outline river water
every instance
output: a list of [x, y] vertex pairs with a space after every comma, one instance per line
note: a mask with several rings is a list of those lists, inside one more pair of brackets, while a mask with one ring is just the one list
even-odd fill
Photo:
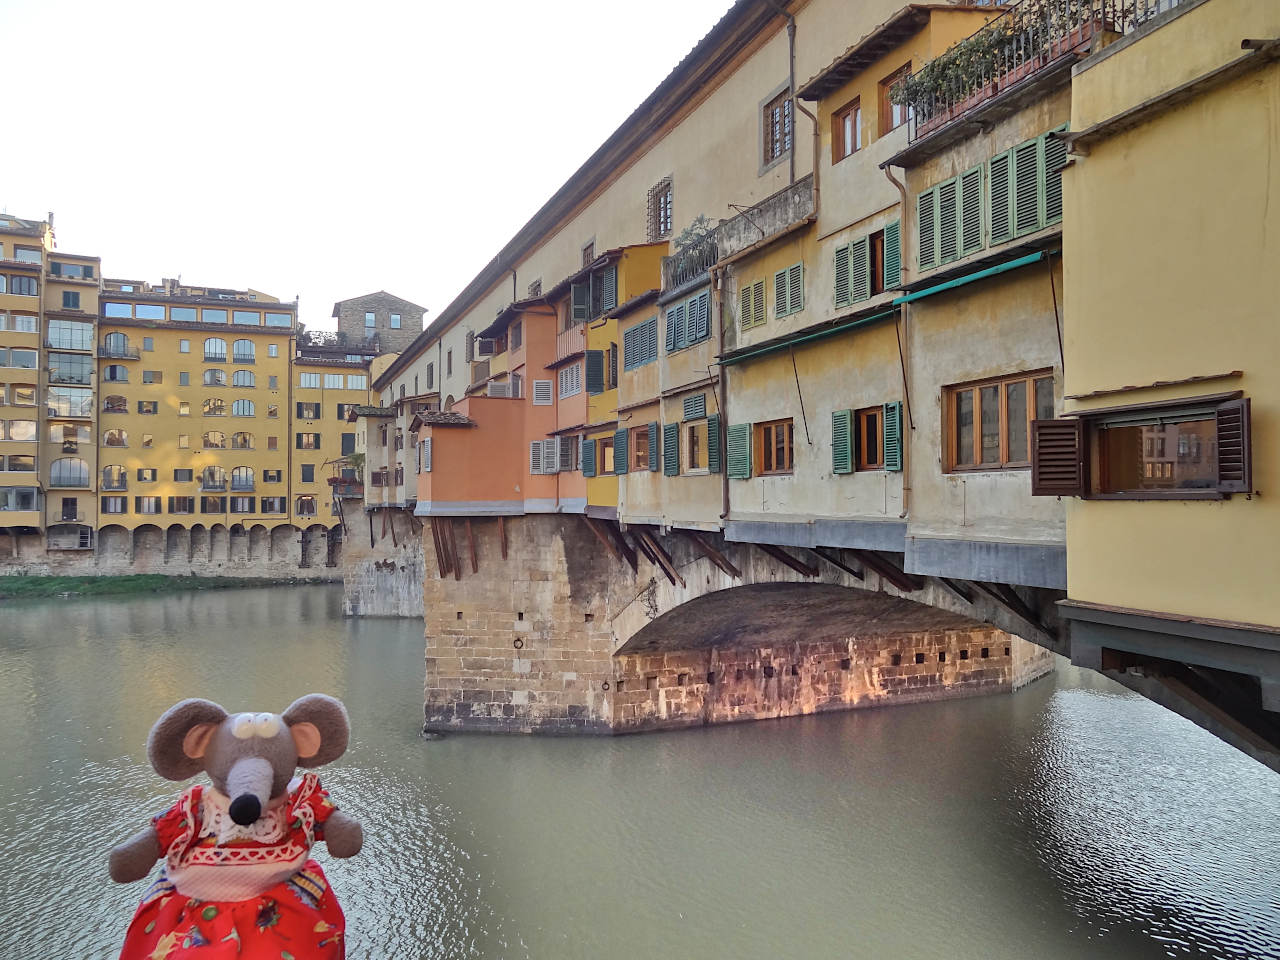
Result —
[[115, 886], [106, 877], [106, 851], [172, 802], [179, 786], [160, 780], [145, 762], [144, 741], [153, 719], [183, 696], [205, 696], [233, 710], [279, 710], [314, 689], [342, 697], [354, 721], [351, 748], [321, 776], [336, 801], [365, 824], [366, 849], [353, 861], [323, 863], [347, 913], [351, 958], [1035, 958], [1280, 957], [1280, 778], [1188, 723], [1104, 680], [1067, 667], [1015, 695], [615, 739], [454, 736], [430, 743], [419, 738], [423, 674], [421, 625], [404, 620], [343, 621], [338, 587], [285, 587], [138, 598], [0, 604], [0, 858], [0, 959], [113, 958], [144, 883]]

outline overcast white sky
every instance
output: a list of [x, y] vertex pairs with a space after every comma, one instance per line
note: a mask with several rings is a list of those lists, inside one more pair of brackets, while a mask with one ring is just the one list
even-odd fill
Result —
[[37, 219], [53, 210], [59, 249], [102, 256], [105, 275], [152, 281], [179, 274], [190, 283], [256, 288], [284, 299], [300, 298], [300, 319], [311, 328], [332, 328], [332, 302], [383, 288], [426, 306], [428, 323], [699, 40], [728, 8], [731, 0], [648, 0], [640, 7], [601, 0], [414, 2], [187, 2], [183, 0], [0, 0], [11, 118], [0, 154], [0, 211]]

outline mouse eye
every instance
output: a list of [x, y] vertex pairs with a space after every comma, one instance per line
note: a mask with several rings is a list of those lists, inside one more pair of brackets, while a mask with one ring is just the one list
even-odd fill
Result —
[[254, 736], [256, 727], [254, 715], [250, 714], [241, 714], [232, 719], [230, 728], [233, 735], [239, 739], [247, 739]]
[[265, 713], [255, 715], [255, 726], [257, 735], [264, 738], [273, 738], [278, 734], [281, 728], [281, 721], [279, 717], [273, 714]]

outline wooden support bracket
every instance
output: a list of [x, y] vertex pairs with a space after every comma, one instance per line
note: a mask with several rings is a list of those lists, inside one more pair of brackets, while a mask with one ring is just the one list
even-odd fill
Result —
[[647, 543], [655, 555], [659, 565], [673, 584], [678, 582], [683, 589], [688, 586], [683, 577], [676, 568], [670, 556], [653, 535], [646, 531], [638, 531], [638, 537]]
[[819, 575], [818, 569], [790, 555], [780, 548], [770, 544], [754, 544], [761, 550], [775, 559], [804, 576], [813, 578]]
[[608, 534], [621, 552], [623, 557], [633, 570], [633, 572], [638, 572], [638, 563], [636, 551], [627, 541], [615, 521], [604, 521], [603, 525]]
[[699, 533], [689, 530], [681, 530], [685, 537], [695, 544], [704, 555], [721, 570], [736, 579], [742, 579], [742, 573], [724, 554], [717, 550], [704, 540]]
[[816, 547], [812, 550], [817, 556], [860, 581], [864, 579], [862, 572], [845, 563], [839, 558], [838, 553], [827, 548]]
[[606, 533], [597, 523], [595, 519], [584, 515], [583, 520], [599, 541], [612, 556], [619, 561], [623, 560], [622, 554]]
[[501, 545], [501, 555], [503, 560], [506, 560], [508, 555], [508, 548], [507, 537], [505, 527], [505, 517], [498, 516]]
[[974, 585], [1008, 612], [1044, 633], [1054, 636], [1053, 632], [1044, 626], [1035, 612], [1015, 593], [1005, 585], [980, 581], [973, 581]]
[[853, 548], [849, 551], [868, 568], [875, 572], [892, 585], [905, 592], [914, 592], [920, 590], [924, 585], [924, 580], [916, 575], [907, 573], [890, 560], [873, 551]]
[[476, 548], [472, 528], [471, 518], [467, 517], [465, 522], [465, 526], [469, 549], [472, 570], [474, 574], [478, 573], [478, 568]]
[[952, 579], [944, 577], [938, 577], [937, 580], [950, 592], [965, 602], [972, 604], [973, 600], [973, 596], [972, 591], [962, 584]]
[[455, 580], [461, 580], [461, 567], [458, 555], [455, 529], [453, 519], [447, 519], [444, 521], [449, 557]]
[[446, 577], [450, 572], [447, 561], [447, 552], [442, 537], [442, 532], [436, 521], [436, 517], [429, 518], [440, 578]]

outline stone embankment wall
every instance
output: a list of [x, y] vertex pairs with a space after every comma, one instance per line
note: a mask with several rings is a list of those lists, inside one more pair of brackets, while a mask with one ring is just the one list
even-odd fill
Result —
[[48, 550], [43, 535], [0, 536], [0, 575], [71, 576], [98, 576], [136, 574], [223, 576], [244, 578], [338, 580], [341, 576], [342, 543], [340, 533], [317, 526], [305, 530], [287, 525], [269, 529], [264, 526], [193, 528], [174, 526], [167, 529], [148, 525], [132, 530], [114, 525], [98, 530], [92, 550]]
[[365, 513], [361, 502], [343, 504], [349, 535], [342, 548], [343, 609], [346, 616], [376, 616], [421, 618], [423, 614], [423, 586], [427, 573], [424, 568], [422, 542], [422, 523], [405, 510], [389, 509]]

